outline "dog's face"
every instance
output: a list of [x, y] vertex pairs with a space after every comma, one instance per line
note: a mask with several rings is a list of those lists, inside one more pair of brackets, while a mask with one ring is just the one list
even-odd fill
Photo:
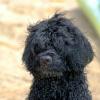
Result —
[[65, 70], [64, 67], [63, 62], [59, 55], [58, 55], [54, 49], [50, 49], [46, 50], [42, 52], [36, 54], [34, 61], [34, 68], [32, 71], [33, 72], [34, 69], [34, 71], [33, 75], [34, 74], [36, 77], [38, 74], [38, 77], [52, 77], [50, 76], [54, 77], [57, 76], [61, 76]]
[[63, 72], [70, 71], [75, 71], [75, 72], [79, 71], [83, 71], [85, 66], [93, 59], [93, 52], [90, 44], [88, 41], [78, 29], [67, 19], [62, 16], [62, 14], [56, 14], [55, 16], [48, 20], [43, 21], [34, 26], [30, 26], [28, 29], [29, 31], [29, 36], [27, 37], [26, 44], [23, 56], [23, 60], [25, 63], [27, 68], [34, 76], [41, 77], [48, 77], [59, 76], [63, 75]]

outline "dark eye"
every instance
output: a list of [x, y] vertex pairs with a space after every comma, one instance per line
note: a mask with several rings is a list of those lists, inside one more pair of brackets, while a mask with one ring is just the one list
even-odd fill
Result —
[[41, 52], [41, 49], [39, 45], [37, 44], [35, 44], [34, 47], [34, 52], [37, 54]]
[[66, 40], [65, 41], [65, 45], [70, 46], [74, 44], [75, 44], [75, 37], [71, 37]]
[[37, 44], [36, 43], [34, 47], [34, 51], [37, 55], [38, 54], [45, 51], [47, 50], [42, 47], [40, 46], [42, 45]]
[[66, 46], [67, 45], [70, 45], [68, 41], [65, 41]]

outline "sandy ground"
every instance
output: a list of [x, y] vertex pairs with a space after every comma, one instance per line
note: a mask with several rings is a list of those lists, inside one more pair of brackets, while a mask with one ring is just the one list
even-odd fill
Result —
[[[27, 35], [27, 27], [30, 23], [34, 23], [38, 20], [43, 20], [41, 19], [47, 18], [52, 15], [53, 15], [54, 12], [58, 10], [68, 10], [68, 14], [66, 16], [71, 19], [74, 24], [79, 27], [81, 31], [83, 31], [91, 43], [93, 47], [95, 54], [95, 55], [94, 59], [92, 63], [88, 65], [87, 72], [88, 79], [89, 85], [89, 89], [90, 89], [93, 96], [93, 100], [100, 100], [100, 54], [100, 48], [99, 43], [100, 45], [100, 39], [95, 33], [95, 32], [92, 27], [79, 9], [78, 5], [76, 4], [75, 0], [28, 0], [0, 0], [0, 100], [25, 100], [29, 91], [29, 88], [31, 84], [32, 76], [26, 70], [21, 60], [22, 55], [24, 46], [24, 42]], [[45, 1], [45, 5], [44, 3]]]

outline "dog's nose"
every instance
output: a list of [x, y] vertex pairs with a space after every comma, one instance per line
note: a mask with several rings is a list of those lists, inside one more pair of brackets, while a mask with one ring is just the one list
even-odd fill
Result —
[[40, 64], [43, 65], [47, 65], [51, 63], [52, 62], [52, 58], [49, 56], [43, 56], [41, 57], [40, 58]]

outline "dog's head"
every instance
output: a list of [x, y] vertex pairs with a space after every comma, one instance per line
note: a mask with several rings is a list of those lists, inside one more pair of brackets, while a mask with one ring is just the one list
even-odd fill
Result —
[[23, 56], [23, 60], [25, 63], [27, 68], [34, 76], [41, 77], [46, 77], [59, 76], [63, 75], [63, 72], [68, 71], [76, 71], [74, 72], [80, 71], [80, 72], [84, 70], [84, 68], [93, 58], [93, 52], [90, 44], [86, 38], [85, 38], [80, 30], [72, 24], [70, 20], [66, 19], [63, 15], [64, 14], [55, 14], [53, 17], [47, 20], [42, 21], [33, 26], [34, 25], [29, 26], [28, 28], [29, 34], [26, 40], [26, 43], [24, 52]]

